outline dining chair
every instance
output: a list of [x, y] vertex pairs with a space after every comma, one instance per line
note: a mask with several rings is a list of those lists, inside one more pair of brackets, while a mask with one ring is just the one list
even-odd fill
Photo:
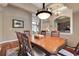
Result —
[[46, 36], [46, 31], [42, 30], [41, 32], [41, 36], [42, 35]]
[[22, 51], [23, 55], [22, 53], [23, 56], [28, 56], [29, 55], [34, 56], [34, 52], [33, 54], [31, 43], [29, 38], [27, 38], [29, 37], [25, 35], [27, 34], [23, 34], [22, 37], [22, 49], [23, 53]]
[[19, 43], [19, 49], [20, 47], [18, 55], [20, 56], [24, 56], [33, 55], [31, 46], [30, 41], [28, 37], [27, 35], [26, 37], [26, 34], [18, 32], [16, 32]]
[[19, 45], [19, 49], [18, 56], [20, 56], [22, 52], [22, 47], [21, 49], [22, 43], [22, 33], [18, 32], [16, 32], [17, 37], [18, 39]]
[[66, 45], [66, 47], [62, 50], [67, 53], [63, 53], [60, 51], [60, 53], [64, 55], [64, 54], [68, 55], [66, 56], [72, 55], [76, 56], [79, 55], [79, 41], [78, 44], [74, 47], [73, 47]]
[[59, 37], [60, 35], [59, 31], [51, 31], [51, 36], [55, 37]]
[[24, 30], [24, 33], [27, 35], [25, 36], [30, 36], [30, 31], [28, 30]]
[[[30, 37], [29, 39], [27, 35], [26, 37], [26, 34], [18, 32], [17, 31], [18, 37], [17, 35], [19, 43], [19, 49], [20, 47], [18, 55], [21, 56], [27, 56], [32, 55], [30, 56], [35, 56], [38, 55], [36, 56], [41, 55], [39, 56], [45, 55], [45, 53], [39, 49], [35, 47], [32, 47], [30, 40]], [[41, 54], [39, 54], [40, 51]]]

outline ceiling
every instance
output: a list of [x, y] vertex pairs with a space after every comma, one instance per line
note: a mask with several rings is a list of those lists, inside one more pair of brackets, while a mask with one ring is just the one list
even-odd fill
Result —
[[[79, 4], [79, 3], [45, 3], [45, 6], [50, 9], [52, 8], [52, 10], [55, 10], [64, 6], [66, 6], [68, 8], [73, 10], [73, 12], [78, 12], [79, 10], [79, 6], [78, 8]], [[42, 3], [32, 3], [33, 5], [41, 9], [42, 7]]]
[[79, 12], [79, 3], [65, 3], [64, 5], [71, 9], [75, 12]]
[[[6, 3], [0, 3], [0, 7], [8, 7], [6, 6], [11, 5], [25, 10], [31, 12], [36, 12], [37, 10], [42, 8], [42, 3], [8, 3], [10, 4]], [[67, 6], [65, 7], [72, 9], [74, 13], [75, 12], [79, 12], [79, 6], [78, 8], [79, 4], [79, 3], [63, 3], [65, 4], [61, 3], [63, 4], [57, 3], [47, 3], [44, 5], [50, 9], [54, 10], [63, 6]]]
[[[32, 3], [33, 5], [40, 9], [41, 7], [42, 9], [43, 4], [41, 3]], [[45, 6], [49, 5], [51, 3], [45, 3]]]

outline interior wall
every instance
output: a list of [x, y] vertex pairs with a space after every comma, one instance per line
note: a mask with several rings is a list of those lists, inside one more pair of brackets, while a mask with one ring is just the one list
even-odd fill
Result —
[[[67, 12], [65, 11], [65, 13], [67, 16], [70, 16], [72, 20], [72, 25], [71, 26], [72, 26], [72, 34], [61, 34], [60, 37], [67, 39], [67, 41], [69, 46], [72, 46], [72, 47], [76, 46], [79, 41], [79, 12], [76, 12], [76, 13], [71, 13], [70, 11]], [[53, 22], [54, 22], [54, 18], [53, 18], [54, 16], [50, 19], [51, 20], [51, 24], [52, 26], [51, 26], [51, 30], [55, 29], [56, 26], [53, 26], [54, 24]], [[43, 22], [41, 26], [42, 26], [42, 29], [47, 29], [47, 27], [50, 24], [45, 22], [45, 24]], [[71, 14], [73, 14], [71, 15]], [[53, 20], [52, 20], [53, 19]]]
[[0, 41], [2, 41], [3, 37], [3, 26], [2, 15], [2, 11], [0, 9]]
[[73, 46], [73, 47], [76, 46], [79, 41], [79, 12], [75, 12], [77, 13], [73, 13], [73, 34], [71, 35], [61, 35], [61, 37], [68, 39], [68, 45]]
[[[8, 40], [13, 40], [16, 39], [17, 37], [16, 37], [16, 34], [15, 31], [20, 31], [20, 32], [23, 32], [24, 30], [30, 30], [31, 31], [32, 28], [32, 23], [31, 22], [32, 22], [32, 16], [31, 13], [28, 12], [12, 6], [8, 6], [8, 7], [4, 8], [3, 13], [2, 14], [4, 15], [2, 16], [3, 18], [2, 17], [3, 25], [0, 25], [0, 26], [2, 26], [3, 28], [2, 30], [3, 32], [2, 32], [3, 33], [3, 39], [2, 40], [0, 39], [0, 41], [8, 41]], [[12, 21], [13, 19], [22, 20], [24, 21], [24, 28], [12, 28]], [[1, 24], [1, 22], [0, 23]], [[0, 27], [0, 28], [2, 28]], [[1, 16], [0, 16], [1, 17]], [[0, 20], [1, 21], [1, 20]], [[1, 30], [0, 31], [1, 31]]]
[[41, 20], [41, 30], [48, 30], [49, 28], [49, 23], [48, 19], [46, 20]]

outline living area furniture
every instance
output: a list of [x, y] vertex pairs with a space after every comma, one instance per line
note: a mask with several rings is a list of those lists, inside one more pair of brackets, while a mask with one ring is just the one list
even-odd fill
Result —
[[62, 49], [65, 45], [66, 42], [65, 41], [63, 38], [57, 37], [46, 36], [42, 38], [36, 38], [33, 40], [31, 40], [31, 41], [34, 46], [38, 46], [36, 47], [42, 50], [48, 55], [56, 55], [60, 49]]
[[32, 48], [29, 37], [25, 34], [24, 33], [16, 32], [19, 43], [19, 49], [20, 47], [18, 55], [21, 56], [28, 56], [28, 54], [33, 56]]
[[25, 36], [30, 36], [31, 35], [29, 30], [24, 30], [24, 33], [27, 35]]
[[60, 32], [58, 31], [51, 31], [51, 36], [54, 36], [59, 37], [60, 36]]
[[47, 31], [43, 30], [41, 31], [41, 35], [42, 35], [46, 36], [46, 32]]
[[75, 56], [79, 55], [79, 41], [75, 47], [72, 47], [67, 45], [64, 49], [71, 53]]

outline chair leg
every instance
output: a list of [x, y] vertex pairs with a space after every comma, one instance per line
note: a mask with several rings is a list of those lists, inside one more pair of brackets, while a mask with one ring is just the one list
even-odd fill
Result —
[[19, 48], [18, 52], [18, 56], [21, 56], [21, 50]]
[[57, 56], [57, 54], [47, 54], [44, 56], [50, 56], [54, 55]]
[[18, 56], [20, 56], [20, 50], [18, 53]]
[[59, 55], [64, 56], [66, 55], [59, 53], [58, 52]]
[[46, 54], [45, 56], [50, 56], [50, 54]]

